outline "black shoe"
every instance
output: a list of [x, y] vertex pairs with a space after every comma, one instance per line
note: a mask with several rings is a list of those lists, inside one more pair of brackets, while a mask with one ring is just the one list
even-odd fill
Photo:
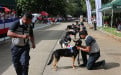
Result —
[[105, 64], [105, 60], [102, 61], [102, 65], [104, 68]]
[[80, 65], [78, 66], [80, 67], [86, 67], [86, 64], [82, 64]]
[[107, 69], [105, 65], [106, 65], [105, 59], [104, 61], [103, 59], [102, 64], [101, 66], [105, 69]]

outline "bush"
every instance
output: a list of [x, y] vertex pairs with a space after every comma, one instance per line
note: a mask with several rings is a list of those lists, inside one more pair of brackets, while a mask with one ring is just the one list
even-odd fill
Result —
[[102, 30], [110, 33], [119, 37], [121, 37], [121, 32], [118, 32], [116, 28], [107, 27], [103, 27]]

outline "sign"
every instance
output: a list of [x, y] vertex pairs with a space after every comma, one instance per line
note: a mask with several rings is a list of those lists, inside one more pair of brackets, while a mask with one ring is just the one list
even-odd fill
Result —
[[102, 25], [102, 12], [99, 11], [99, 8], [100, 10], [102, 3], [101, 5], [101, 0], [95, 0], [96, 12], [96, 22], [98, 27], [101, 27]]
[[90, 0], [86, 0], [87, 11], [88, 23], [91, 24], [92, 24], [91, 17], [91, 7]]

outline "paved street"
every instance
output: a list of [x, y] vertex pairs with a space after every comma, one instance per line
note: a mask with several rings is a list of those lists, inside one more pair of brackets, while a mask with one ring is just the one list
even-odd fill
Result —
[[[121, 42], [118, 41], [114, 39], [99, 31], [95, 31], [87, 28], [89, 33], [89, 35], [91, 35], [95, 37], [101, 49], [101, 58], [98, 60], [105, 59], [106, 61], [106, 67], [107, 69], [100, 68], [97, 70], [88, 70], [85, 68], [76, 67], [76, 69], [72, 69], [71, 64], [72, 66], [72, 59], [70, 58], [61, 58], [58, 64], [58, 68], [59, 67], [57, 71], [53, 71], [51, 67], [51, 65], [46, 65], [50, 56], [50, 55], [54, 49], [60, 48], [59, 43], [58, 45], [58, 40], [61, 38], [65, 31], [66, 26], [73, 23], [63, 23], [59, 25], [52, 25], [48, 27], [40, 29], [38, 28], [37, 28], [34, 30], [36, 42], [36, 47], [35, 49], [31, 49], [30, 55], [31, 57], [30, 64], [29, 75], [117, 75], [121, 74], [121, 65], [120, 67], [121, 61]], [[10, 48], [10, 44], [9, 40], [5, 43], [0, 45], [0, 75], [16, 75], [11, 62]], [[39, 27], [41, 28], [41, 26], [37, 26]], [[78, 64], [76, 63], [75, 63], [76, 65]]]

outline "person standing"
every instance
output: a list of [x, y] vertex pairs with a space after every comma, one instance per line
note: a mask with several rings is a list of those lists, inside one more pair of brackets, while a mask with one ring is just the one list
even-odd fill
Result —
[[33, 15], [32, 22], [32, 26], [34, 29], [35, 25], [35, 24], [37, 20], [37, 16], [35, 15]]
[[121, 31], [121, 22], [118, 24], [117, 31]]
[[30, 50], [29, 40], [31, 40], [32, 46], [32, 48], [35, 48], [35, 44], [34, 39], [33, 30], [31, 26], [32, 19], [32, 15], [29, 13], [25, 13], [23, 17], [12, 25], [9, 29], [7, 33], [7, 37], [8, 36], [12, 38], [12, 46], [11, 48], [12, 60], [15, 70], [17, 74], [18, 75], [28, 75], [29, 63], [30, 58], [29, 54]]
[[[100, 66], [104, 66], [105, 64], [105, 60], [104, 60], [97, 62], [95, 62], [99, 59], [100, 55], [100, 49], [95, 39], [91, 36], [89, 36], [86, 30], [81, 30], [83, 31], [80, 31], [79, 35], [81, 39], [85, 39], [86, 46], [77, 47], [77, 49], [81, 50], [82, 58], [83, 62], [84, 63], [79, 66], [81, 67], [87, 67], [88, 70], [92, 70], [95, 69]], [[87, 55], [89, 55], [89, 57], [87, 60]]]
[[96, 20], [95, 16], [93, 16], [93, 20], [94, 30], [97, 30]]

